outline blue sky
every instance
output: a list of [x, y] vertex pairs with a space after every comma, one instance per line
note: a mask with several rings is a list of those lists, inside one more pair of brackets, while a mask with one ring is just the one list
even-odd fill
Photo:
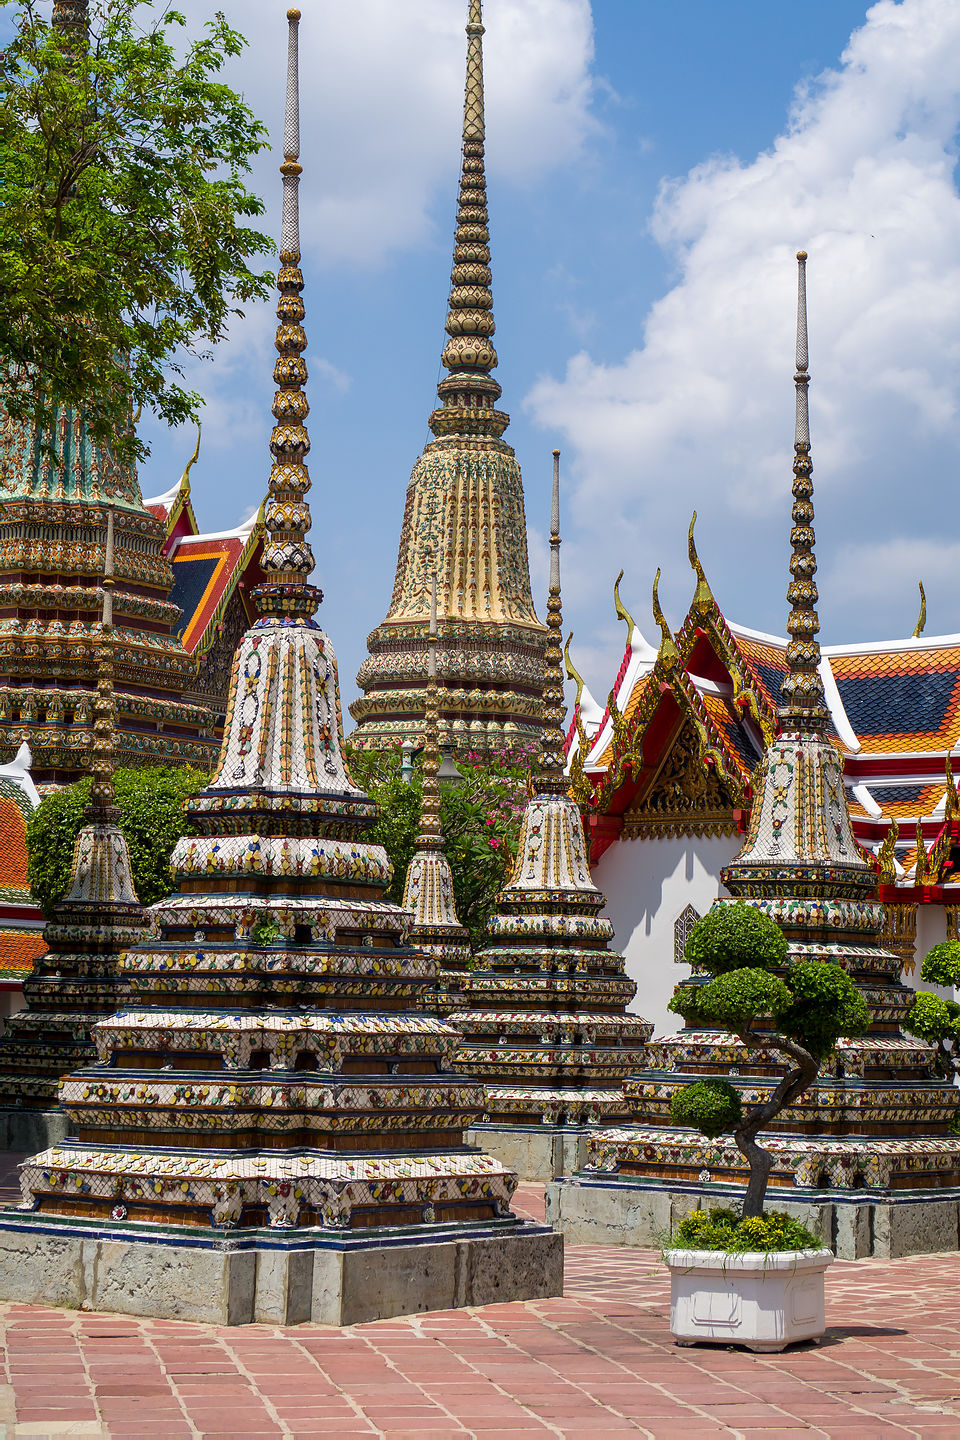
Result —
[[[902, 636], [914, 628], [918, 577], [927, 585], [930, 634], [960, 631], [955, 480], [960, 432], [960, 207], [953, 170], [960, 109], [960, 9], [953, 0], [813, 0], [801, 7], [747, 0], [720, 6], [700, 0], [486, 0], [487, 123], [498, 372], [524, 477], [534, 579], [542, 608], [551, 448], [563, 448], [565, 625], [577, 632], [573, 650], [599, 699], [611, 686], [624, 634], [613, 614], [612, 583], [622, 566], [624, 600], [650, 637], [650, 581], [660, 564], [666, 613], [679, 623], [692, 593], [685, 530], [695, 505], [701, 555], [722, 609], [741, 624], [784, 632], [793, 397], [794, 250], [810, 251], [811, 403], [823, 638], [832, 641]], [[316, 579], [327, 595], [320, 617], [339, 654], [345, 705], [371, 629], [383, 618], [391, 589], [406, 480], [427, 434], [442, 345], [457, 175], [465, 0], [303, 0], [303, 208]], [[203, 526], [226, 529], [261, 499], [268, 475], [273, 321], [269, 308], [235, 324], [231, 340], [191, 378], [210, 397], [201, 458], [194, 471], [194, 500]], [[286, 4], [231, 0], [223, 8], [253, 45], [231, 76], [280, 140]], [[153, 454], [140, 475], [145, 495], [165, 490], [180, 472], [194, 440], [146, 423]], [[256, 167], [273, 234], [278, 228], [277, 150]], [[215, 7], [206, 0], [185, 0], [191, 24]]]

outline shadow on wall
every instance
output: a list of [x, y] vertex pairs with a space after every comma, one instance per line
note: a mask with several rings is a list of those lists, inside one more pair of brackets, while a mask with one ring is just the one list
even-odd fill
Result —
[[604, 852], [593, 872], [594, 883], [607, 895], [606, 912], [615, 928], [615, 945], [625, 956], [628, 973], [638, 987], [631, 1009], [653, 1022], [655, 1035], [677, 1033], [683, 1022], [666, 1009], [678, 979], [688, 972], [675, 965], [675, 951], [680, 954], [691, 924], [708, 910], [720, 892], [719, 872], [741, 849], [742, 836], [711, 838], [641, 838], [617, 841]]

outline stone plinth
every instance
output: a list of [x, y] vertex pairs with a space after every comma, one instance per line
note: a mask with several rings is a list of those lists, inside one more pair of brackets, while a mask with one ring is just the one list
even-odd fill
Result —
[[[769, 1195], [769, 1207], [789, 1213], [817, 1235], [842, 1259], [879, 1258], [890, 1259], [919, 1254], [956, 1251], [960, 1242], [960, 1188], [891, 1192], [821, 1190]], [[566, 1243], [623, 1246], [663, 1246], [681, 1219], [692, 1210], [737, 1206], [743, 1197], [741, 1186], [720, 1183], [665, 1186], [652, 1182], [597, 1178], [584, 1174], [547, 1183], [545, 1218], [563, 1234]]]
[[188, 1245], [174, 1232], [132, 1225], [51, 1224], [38, 1216], [13, 1216], [5, 1211], [0, 1229], [0, 1291], [6, 1301], [227, 1325], [313, 1323], [345, 1326], [401, 1315], [563, 1294], [563, 1240], [547, 1227], [525, 1222], [480, 1237], [452, 1226], [389, 1237], [284, 1234], [266, 1230], [225, 1234], [207, 1230], [192, 1234]]

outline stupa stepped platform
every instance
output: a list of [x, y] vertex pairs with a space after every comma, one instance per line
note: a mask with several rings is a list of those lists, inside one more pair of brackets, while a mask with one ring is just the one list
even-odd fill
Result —
[[61, 1214], [73, 1195], [81, 1193], [85, 1212], [138, 1223], [191, 1222], [205, 1227], [266, 1226], [274, 1228], [314, 1227], [336, 1231], [367, 1230], [385, 1223], [430, 1226], [501, 1218], [514, 1224], [509, 1208], [517, 1177], [489, 1157], [471, 1151], [459, 1156], [331, 1157], [293, 1149], [274, 1155], [190, 1151], [176, 1156], [144, 1149], [103, 1150], [73, 1143], [40, 1154], [21, 1170], [21, 1185], [27, 1207], [41, 1214], [48, 1205]]

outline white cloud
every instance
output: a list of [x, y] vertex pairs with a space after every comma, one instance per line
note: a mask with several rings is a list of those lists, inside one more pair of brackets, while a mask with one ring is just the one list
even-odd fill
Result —
[[[373, 265], [392, 252], [421, 244], [432, 235], [432, 208], [442, 185], [451, 211], [464, 78], [467, 0], [334, 0], [303, 5], [300, 29], [301, 73], [302, 227], [306, 250], [330, 264]], [[488, 173], [520, 183], [569, 160], [596, 125], [590, 114], [593, 37], [590, 0], [488, 0], [484, 10]], [[264, 6], [260, 0], [232, 0], [228, 19], [251, 43], [232, 77], [254, 110], [267, 121], [275, 143], [281, 135], [287, 30], [283, 8]], [[278, 205], [278, 144], [258, 165], [257, 178], [273, 213]], [[213, 10], [212, 0], [185, 0], [181, 7], [194, 27]]]
[[[588, 614], [591, 625], [608, 623], [607, 579], [626, 566], [625, 594], [647, 629], [649, 582], [656, 564], [664, 564], [663, 594], [676, 617], [686, 609], [692, 587], [685, 559], [686, 528], [692, 508], [700, 511], [700, 549], [721, 604], [734, 619], [783, 630], [792, 427], [792, 367], [796, 249], [810, 253], [811, 401], [824, 630], [831, 639], [907, 633], [915, 621], [916, 568], [926, 565], [932, 628], [960, 629], [954, 573], [935, 537], [956, 523], [955, 471], [960, 432], [960, 205], [954, 179], [956, 130], [960, 119], [960, 7], [952, 0], [880, 0], [851, 39], [838, 67], [799, 92], [782, 134], [750, 163], [719, 155], [663, 186], [651, 222], [653, 234], [675, 263], [678, 282], [648, 311], [639, 348], [613, 363], [583, 352], [570, 360], [564, 378], [541, 378], [528, 401], [538, 423], [563, 433], [575, 488], [570, 501], [583, 564], [604, 596]], [[606, 693], [610, 670], [587, 677]]]

